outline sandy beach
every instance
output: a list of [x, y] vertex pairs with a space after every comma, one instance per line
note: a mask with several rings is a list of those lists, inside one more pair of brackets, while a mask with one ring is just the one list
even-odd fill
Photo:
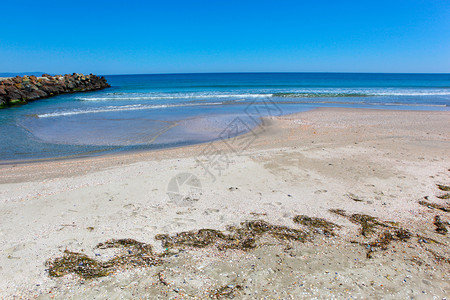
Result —
[[[241, 137], [211, 143], [158, 151], [127, 153], [79, 159], [0, 165], [0, 298], [107, 299], [124, 298], [197, 299], [234, 297], [238, 299], [358, 298], [431, 298], [442, 299], [450, 295], [449, 208], [450, 162], [450, 113], [446, 111], [408, 111], [337, 108], [319, 108], [311, 111], [279, 117], [265, 118], [262, 126]], [[55, 269], [65, 250], [75, 254], [76, 267]], [[94, 265], [106, 272], [101, 276], [79, 276]], [[205, 239], [199, 229], [216, 229]], [[124, 239], [133, 239], [136, 243], [124, 243]], [[86, 255], [90, 260], [80, 260], [81, 254]]]

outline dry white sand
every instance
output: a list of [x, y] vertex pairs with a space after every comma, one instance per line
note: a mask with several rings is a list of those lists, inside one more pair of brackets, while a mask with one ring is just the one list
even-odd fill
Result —
[[[222, 141], [214, 143], [214, 148], [223, 150], [222, 161], [229, 160], [220, 173], [213, 170], [215, 180], [197, 163], [209, 164], [212, 160], [203, 155], [208, 144], [168, 150], [62, 161], [0, 166], [0, 297], [110, 298], [129, 297], [154, 298], [207, 298], [212, 290], [225, 285], [242, 286], [236, 298], [330, 298], [335, 297], [380, 298], [444, 298], [450, 294], [448, 235], [435, 233], [434, 216], [439, 215], [444, 223], [449, 221], [448, 212], [422, 206], [417, 203], [427, 197], [429, 202], [446, 205], [446, 200], [435, 197], [446, 193], [437, 188], [436, 184], [450, 185], [450, 112], [398, 111], [326, 108], [298, 114], [265, 120], [265, 126], [243, 137], [241, 146], [251, 144], [240, 154], [229, 151]], [[84, 253], [95, 258], [97, 244], [110, 239], [130, 238], [153, 245], [158, 252], [164, 250], [154, 235], [206, 228], [223, 230], [228, 226], [248, 220], [260, 219], [275, 224], [299, 228], [292, 220], [297, 214], [323, 218], [342, 226], [335, 237], [318, 236], [313, 242], [284, 244], [269, 240], [261, 246], [247, 252], [236, 250], [219, 251], [213, 247], [188, 250], [168, 258], [162, 266], [128, 270], [94, 280], [81, 280], [75, 276], [50, 278], [46, 269], [45, 261], [62, 255], [65, 249]], [[408, 242], [393, 242], [386, 251], [376, 251], [371, 259], [366, 258], [367, 248], [353, 241], [365, 241], [356, 224], [343, 217], [329, 212], [333, 208], [344, 209], [348, 214], [359, 213], [398, 223], [414, 235]], [[193, 174], [201, 182], [201, 192], [195, 190], [194, 200], [180, 205], [167, 196], [168, 183], [179, 173]], [[183, 186], [180, 193], [187, 196], [190, 190]], [[427, 237], [426, 242], [418, 242], [417, 235]], [[164, 276], [167, 286], [161, 282], [158, 273]]]

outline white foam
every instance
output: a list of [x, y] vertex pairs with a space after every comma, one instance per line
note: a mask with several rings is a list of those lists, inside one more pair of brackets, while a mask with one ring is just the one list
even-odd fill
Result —
[[100, 97], [78, 97], [75, 99], [82, 101], [140, 101], [163, 100], [188, 99], [215, 99], [238, 98], [250, 99], [253, 98], [263, 98], [272, 97], [274, 93], [296, 93], [321, 94], [325, 93], [336, 94], [365, 94], [369, 96], [450, 96], [450, 89], [444, 88], [430, 90], [432, 89], [419, 88], [415, 89], [409, 88], [297, 88], [282, 90], [259, 90], [259, 93], [232, 93], [209, 92], [187, 93], [110, 93]]
[[123, 96], [119, 96], [116, 94], [109, 95], [104, 97], [78, 97], [75, 99], [82, 101], [100, 101], [123, 100], [160, 100], [183, 99], [209, 99], [220, 98], [218, 99], [227, 98], [257, 98], [272, 97], [272, 94], [184, 94], [174, 95], [176, 94], [157, 95], [151, 94], [133, 97], [125, 96], [126, 95], [134, 95], [130, 93]]
[[47, 118], [56, 117], [77, 115], [84, 114], [103, 113], [108, 112], [129, 111], [138, 110], [143, 110], [163, 108], [174, 107], [195, 106], [216, 105], [220, 105], [223, 103], [191, 103], [187, 104], [183, 104], [163, 105], [143, 105], [139, 104], [135, 105], [113, 106], [109, 106], [101, 108], [95, 109], [77, 110], [58, 112], [42, 114], [37, 115], [38, 118]]
[[[319, 93], [342, 94], [364, 94], [372, 96], [450, 96], [450, 89], [435, 89], [433, 90], [427, 89], [395, 88], [323, 88], [319, 89], [311, 88], [309, 89], [296, 89], [293, 91], [286, 91], [286, 93], [308, 93], [315, 94], [313, 93], [321, 94]], [[285, 91], [282, 92], [285, 93]]]
[[403, 92], [399, 91], [397, 92], [375, 92], [371, 93], [374, 95], [381, 96], [450, 96], [450, 91], [436, 92]]

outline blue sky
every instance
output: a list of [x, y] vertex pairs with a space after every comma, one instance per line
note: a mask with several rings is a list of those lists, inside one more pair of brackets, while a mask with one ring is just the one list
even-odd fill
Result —
[[450, 73], [450, 0], [395, 0], [361, 1], [312, 0], [306, 1], [276, 0], [270, 1], [198, 0], [127, 1], [101, 0], [49, 1], [4, 1], [1, 6], [3, 12], [0, 21], [0, 72], [44, 71], [51, 73], [70, 73], [75, 72], [109, 74], [216, 72], [439, 72]]

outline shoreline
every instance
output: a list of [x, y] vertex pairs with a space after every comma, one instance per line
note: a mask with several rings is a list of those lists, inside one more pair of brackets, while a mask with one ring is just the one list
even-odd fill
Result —
[[[167, 158], [181, 154], [185, 151], [192, 156], [191, 150], [212, 143], [216, 145], [221, 143], [223, 140], [214, 140], [195, 144], [156, 149], [137, 149], [113, 151], [112, 153], [93, 155], [80, 155], [76, 154], [68, 157], [43, 158], [39, 159], [7, 160], [0, 160], [0, 170], [20, 166], [33, 166], [40, 167], [46, 164], [56, 164], [61, 163], [74, 164], [83, 163], [88, 161], [94, 163], [104, 161], [111, 161], [111, 166], [115, 165], [115, 163], [121, 160], [136, 162], [143, 158], [151, 158], [151, 154], [155, 154], [155, 158]], [[412, 113], [449, 114], [450, 116], [450, 111], [444, 110], [435, 111], [431, 110], [406, 110], [394, 109], [372, 108], [357, 108], [335, 107], [317, 107], [308, 110], [275, 117], [264, 117], [260, 118], [261, 124], [252, 128], [251, 131], [256, 132], [259, 136], [266, 131], [263, 127], [270, 126], [277, 122], [290, 119], [301, 118], [303, 114], [307, 114], [312, 112], [329, 111], [338, 113], [341, 112], [365, 112], [396, 113]], [[239, 136], [244, 137], [252, 133], [250, 132]]]
[[[99, 293], [107, 297], [113, 292], [124, 297], [151, 295], [162, 298], [181, 296], [204, 297], [224, 286], [243, 286], [235, 291], [239, 298], [304, 296], [309, 297], [385, 297], [389, 295], [398, 298], [432, 295], [445, 297], [450, 289], [448, 235], [436, 232], [436, 215], [444, 226], [450, 220], [447, 212], [429, 205], [446, 208], [448, 200], [439, 198], [447, 193], [437, 185], [449, 186], [450, 112], [406, 111], [337, 108], [321, 108], [295, 114], [263, 119], [265, 126], [247, 134], [224, 142], [241, 141], [245, 147], [233, 153], [223, 141], [184, 147], [138, 153], [0, 167], [0, 234], [4, 241], [0, 246], [0, 275], [7, 279], [0, 284], [0, 296], [49, 297], [65, 298], [80, 294], [87, 299]], [[99, 261], [113, 259], [128, 248], [100, 250], [97, 245], [112, 239], [130, 239], [152, 245], [155, 255], [171, 250], [159, 265], [141, 268], [119, 269], [109, 276], [81, 281], [75, 274], [53, 279], [48, 274], [48, 261], [62, 257], [64, 250], [82, 253]], [[312, 238], [302, 242], [277, 237], [277, 232], [255, 237], [259, 246], [246, 250], [239, 249], [219, 250], [214, 243], [206, 247], [164, 247], [157, 235], [172, 237], [181, 232], [193, 234], [200, 229], [211, 229], [230, 234], [228, 226], [238, 227], [252, 220], [266, 221], [273, 229], [305, 230]], [[186, 205], [181, 205], [168, 196], [171, 180], [183, 172], [195, 175], [201, 183], [201, 193]], [[210, 165], [205, 153], [208, 145], [218, 149], [227, 164], [219, 171], [210, 169], [216, 178], [209, 176], [198, 162]], [[295, 223], [296, 216], [306, 216], [337, 224], [333, 235], [324, 235], [323, 230]], [[362, 215], [375, 218], [368, 234], [360, 232], [364, 227], [357, 217]], [[391, 231], [393, 240], [381, 245], [375, 242], [386, 238], [385, 230]], [[401, 229], [408, 233], [395, 238]]]

